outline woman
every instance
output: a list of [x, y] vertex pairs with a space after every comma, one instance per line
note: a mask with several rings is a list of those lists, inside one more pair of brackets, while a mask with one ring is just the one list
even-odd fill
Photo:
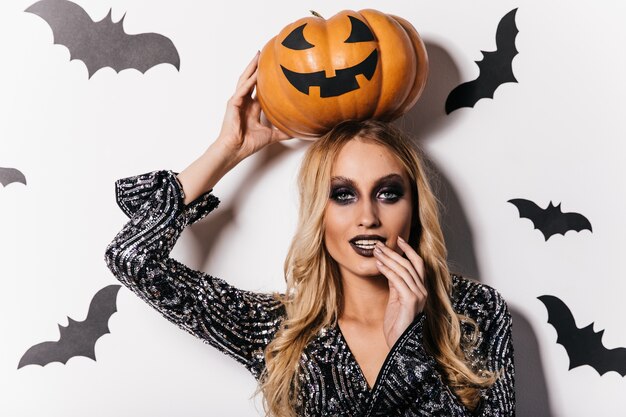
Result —
[[251, 96], [256, 82], [257, 54], [240, 78], [235, 93], [229, 101], [220, 135], [204, 154], [178, 175], [171, 171], [157, 171], [116, 181], [117, 203], [131, 219], [106, 249], [106, 263], [118, 279], [172, 322], [240, 361], [258, 380], [269, 416], [418, 416], [514, 416], [513, 363], [510, 314], [501, 296], [492, 288], [449, 273], [437, 211], [437, 202], [427, 182], [420, 158], [401, 133], [384, 122], [343, 122], [309, 147], [300, 171], [300, 220], [285, 263], [286, 294], [263, 294], [237, 289], [222, 280], [189, 268], [168, 257], [183, 228], [207, 215], [219, 202], [210, 192], [219, 179], [246, 157], [274, 142], [287, 139], [287, 135], [261, 122], [259, 102]]

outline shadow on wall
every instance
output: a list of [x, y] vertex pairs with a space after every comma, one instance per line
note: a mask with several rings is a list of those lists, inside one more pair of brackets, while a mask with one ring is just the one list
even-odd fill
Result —
[[[447, 51], [438, 44], [426, 42], [430, 64], [430, 76], [423, 94], [416, 106], [407, 114], [393, 124], [423, 141], [429, 138], [433, 132], [443, 128], [451, 122], [445, 113], [444, 106], [448, 93], [461, 82], [457, 67]], [[536, 337], [530, 324], [523, 314], [509, 306], [513, 319], [513, 334], [516, 370], [516, 414], [520, 417], [552, 417], [546, 382]], [[478, 266], [472, 231], [467, 217], [454, 188], [434, 162], [425, 155], [427, 166], [436, 179], [433, 184], [434, 191], [442, 203], [442, 225], [446, 243], [448, 248], [451, 270], [480, 281], [481, 275]], [[262, 172], [291, 148], [279, 144], [262, 149], [254, 160], [258, 167], [250, 170], [247, 176], [242, 179], [235, 195], [230, 198], [228, 204], [220, 206], [220, 210], [212, 214], [209, 221], [203, 221], [190, 228], [197, 243], [197, 248], [189, 263], [190, 267], [200, 269], [212, 252], [213, 246], [227, 225], [235, 220], [240, 200], [263, 177]], [[302, 142], [299, 146], [306, 146], [306, 142]]]
[[[449, 125], [451, 119], [446, 120], [445, 103], [448, 93], [462, 82], [457, 66], [446, 50], [438, 44], [424, 41], [429, 55], [430, 73], [426, 87], [419, 101], [413, 109], [394, 124], [410, 133], [420, 141], [425, 141], [436, 131]], [[520, 417], [552, 417], [546, 381], [536, 336], [529, 322], [521, 312], [509, 305], [513, 320], [513, 337], [516, 371], [515, 379], [516, 389], [516, 415]], [[482, 281], [474, 244], [472, 229], [455, 189], [435, 163], [424, 154], [430, 173], [434, 175], [433, 188], [442, 205], [441, 221], [446, 244], [448, 249], [449, 264], [452, 271]]]
[[289, 147], [279, 143], [263, 148], [252, 157], [256, 166], [248, 171], [247, 175], [241, 179], [236, 192], [230, 196], [227, 202], [221, 201], [219, 210], [210, 214], [210, 221], [203, 221], [188, 228], [193, 235], [196, 242], [193, 247], [194, 253], [190, 254], [189, 266], [200, 271], [213, 251], [213, 247], [219, 240], [220, 236], [225, 229], [236, 220], [238, 209], [241, 205], [241, 199], [246, 196], [263, 177], [263, 171], [287, 152], [297, 148], [306, 146], [308, 142], [302, 141], [294, 146]]

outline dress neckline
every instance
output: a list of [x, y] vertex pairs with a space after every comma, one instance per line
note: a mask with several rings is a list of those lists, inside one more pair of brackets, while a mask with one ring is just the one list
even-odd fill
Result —
[[345, 349], [349, 356], [352, 363], [358, 371], [360, 381], [368, 395], [371, 397], [377, 392], [377, 388], [385, 377], [398, 350], [404, 343], [404, 341], [418, 324], [423, 316], [423, 312], [415, 316], [413, 321], [403, 332], [390, 349], [381, 367], [378, 372], [374, 385], [370, 387], [361, 367], [357, 361], [355, 356], [350, 348], [344, 335], [339, 325], [338, 321], [336, 321], [334, 327], [337, 333], [339, 342], [344, 345]]
[[[359, 378], [361, 383], [365, 389], [367, 393], [371, 395], [374, 387], [370, 387], [369, 383], [366, 378], [362, 369], [350, 347], [340, 327], [338, 321], [335, 325], [338, 335], [338, 339], [344, 347], [352, 363], [358, 371]], [[387, 356], [383, 364], [376, 375], [376, 382], [377, 381], [385, 362], [387, 361]], [[391, 351], [386, 355], [388, 356]], [[374, 388], [376, 385], [375, 381]]]

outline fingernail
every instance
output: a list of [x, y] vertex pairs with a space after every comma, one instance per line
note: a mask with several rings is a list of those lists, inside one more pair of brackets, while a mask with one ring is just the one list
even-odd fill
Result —
[[376, 264], [379, 266], [383, 266], [383, 263], [377, 260], [376, 259]]
[[378, 254], [382, 254], [382, 250], [381, 252], [380, 248], [376, 247], [375, 246], [374, 253]]
[[402, 237], [398, 236], [398, 240], [404, 243], [406, 243], [404, 239]]

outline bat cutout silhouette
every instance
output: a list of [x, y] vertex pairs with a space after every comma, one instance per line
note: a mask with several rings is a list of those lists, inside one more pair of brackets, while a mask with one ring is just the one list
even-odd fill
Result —
[[557, 333], [557, 342], [565, 348], [570, 360], [569, 370], [584, 365], [588, 365], [592, 367], [601, 375], [614, 370], [622, 376], [626, 376], [626, 347], [607, 349], [602, 342], [602, 337], [604, 330], [595, 333], [593, 329], [594, 322], [583, 328], [578, 328], [570, 310], [564, 302], [555, 296], [547, 295], [537, 297], [545, 306], [548, 312], [548, 323], [553, 325]]
[[11, 168], [4, 168], [0, 167], [0, 183], [4, 186], [14, 183], [18, 182], [26, 185], [26, 179], [23, 173], [17, 169]]
[[36, 14], [48, 23], [53, 32], [54, 44], [59, 44], [67, 47], [70, 53], [70, 60], [77, 59], [83, 61], [88, 70], [88, 79], [100, 69], [106, 67], [111, 67], [117, 72], [130, 68], [138, 69], [142, 74], [152, 67], [162, 63], [172, 64], [179, 71], [180, 61], [179, 55], [172, 41], [163, 35], [155, 33], [144, 33], [132, 35], [125, 33], [123, 26], [124, 15], [118, 22], [114, 23], [111, 16], [111, 9], [103, 20], [96, 22], [78, 5], [66, 0], [41, 0], [27, 8], [25, 12]]
[[496, 32], [496, 51], [482, 51], [483, 59], [476, 62], [479, 68], [479, 75], [475, 80], [463, 83], [454, 88], [449, 94], [445, 105], [446, 113], [449, 114], [453, 111], [462, 107], [473, 107], [481, 98], [493, 98], [494, 92], [500, 85], [509, 82], [517, 82], [512, 70], [512, 61], [518, 52], [515, 45], [515, 41], [518, 31], [515, 21], [516, 8], [509, 12], [501, 19]]
[[18, 368], [31, 364], [44, 366], [52, 362], [60, 362], [64, 364], [71, 358], [77, 356], [84, 356], [95, 360], [95, 342], [103, 335], [109, 333], [108, 321], [112, 314], [117, 311], [116, 300], [120, 285], [109, 285], [99, 290], [94, 296], [90, 304], [87, 316], [84, 321], [76, 321], [68, 317], [68, 326], [59, 325], [60, 337], [58, 341], [46, 341], [33, 346], [26, 351], [20, 360]]
[[564, 235], [567, 231], [572, 230], [578, 231], [585, 230], [592, 232], [592, 228], [591, 224], [587, 218], [581, 214], [573, 212], [563, 213], [561, 210], [561, 204], [554, 206], [551, 201], [545, 210], [532, 201], [524, 199], [512, 199], [508, 201], [517, 207], [521, 218], [528, 218], [533, 222], [535, 229], [539, 229], [543, 234], [546, 241], [553, 235], [558, 233]]

